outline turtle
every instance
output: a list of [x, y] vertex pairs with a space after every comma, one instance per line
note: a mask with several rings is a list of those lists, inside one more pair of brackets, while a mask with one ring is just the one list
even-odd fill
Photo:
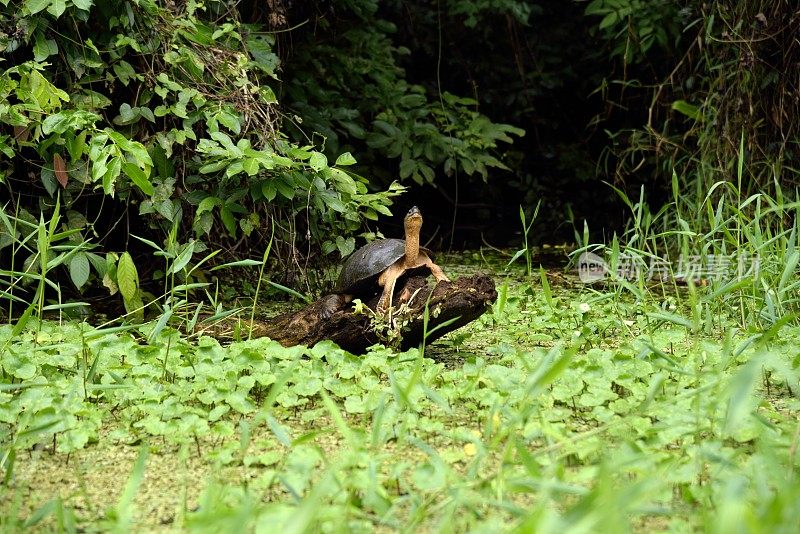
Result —
[[404, 219], [405, 239], [382, 239], [371, 242], [354, 252], [344, 263], [334, 291], [335, 295], [327, 302], [323, 314], [324, 318], [330, 316], [332, 312], [356, 298], [367, 298], [382, 288], [381, 296], [376, 307], [376, 312], [381, 313], [389, 308], [397, 279], [409, 270], [421, 268], [427, 268], [438, 281], [450, 281], [441, 268], [433, 262], [433, 254], [430, 250], [419, 245], [420, 231], [423, 221], [421, 211], [415, 206], [409, 210]]

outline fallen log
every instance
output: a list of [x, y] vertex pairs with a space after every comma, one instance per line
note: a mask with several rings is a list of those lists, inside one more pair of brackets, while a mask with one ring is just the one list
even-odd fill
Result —
[[[427, 344], [477, 318], [485, 312], [498, 297], [493, 280], [484, 274], [477, 274], [450, 282], [435, 283], [424, 276], [413, 274], [397, 285], [393, 299], [394, 312], [390, 321], [371, 312], [376, 306], [379, 294], [364, 303], [371, 309], [356, 313], [352, 303], [330, 310], [330, 295], [322, 298], [297, 311], [278, 316], [256, 326], [253, 334], [258, 337], [267, 336], [285, 346], [303, 344], [311, 346], [324, 339], [330, 339], [346, 350], [355, 353], [362, 353], [371, 345], [382, 343], [405, 350], [419, 345], [425, 336], [424, 315], [426, 304], [429, 311]], [[333, 312], [328, 318], [323, 318], [325, 308]]]

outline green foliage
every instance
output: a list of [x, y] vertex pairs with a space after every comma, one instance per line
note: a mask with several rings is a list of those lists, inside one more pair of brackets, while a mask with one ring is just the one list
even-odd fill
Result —
[[[65, 187], [69, 179], [66, 170], [56, 168], [55, 160], [66, 150], [70, 164], [76, 168], [72, 173], [74, 191], [87, 185], [101, 188], [105, 194], [114, 195], [119, 176], [123, 173], [144, 193], [152, 193], [153, 188], [148, 179], [153, 164], [143, 144], [130, 140], [112, 128], [98, 129], [95, 124], [103, 119], [95, 112], [81, 108], [80, 102], [73, 103], [76, 108], [65, 108], [73, 98], [45, 78], [45, 62], [29, 61], [4, 71], [0, 77], [3, 81], [0, 97], [0, 121], [17, 128], [16, 144], [18, 149], [35, 146], [39, 155], [48, 165], [42, 169], [41, 183], [52, 197], [60, 184]], [[12, 158], [16, 152], [11, 144], [4, 144], [0, 149], [7, 157]], [[8, 171], [0, 169], [4, 176]]]
[[[500, 142], [512, 143], [512, 139], [509, 134], [524, 136], [524, 130], [505, 124], [495, 124], [484, 116], [469, 109], [477, 105], [476, 101], [445, 93], [441, 96], [443, 104], [428, 104], [422, 99], [401, 98], [396, 109], [379, 113], [373, 123], [374, 131], [367, 134], [366, 141], [369, 147], [383, 152], [390, 158], [400, 157], [399, 175], [402, 180], [410, 177], [419, 184], [434, 183], [436, 174], [435, 168], [442, 165], [446, 175], [462, 172], [469, 176], [477, 175], [487, 182], [490, 168], [510, 169], [491, 154]], [[426, 105], [405, 107], [408, 102]], [[442, 125], [437, 130], [435, 124]]]
[[473, 28], [488, 21], [485, 19], [499, 13], [510, 16], [517, 21], [524, 24], [528, 23], [533, 13], [542, 11], [540, 6], [528, 1], [512, 0], [447, 0], [443, 3], [449, 16], [463, 18], [464, 27]]
[[538, 215], [541, 202], [539, 202], [536, 206], [529, 222], [527, 222], [525, 212], [522, 206], [520, 206], [519, 215], [522, 228], [523, 242], [523, 247], [516, 252], [508, 263], [509, 266], [514, 263], [518, 258], [523, 257], [525, 258], [527, 267], [527, 276], [530, 278], [533, 272], [533, 251], [529, 243], [529, 233]]
[[585, 9], [585, 15], [593, 17], [601, 17], [600, 21], [596, 28], [602, 39], [610, 43], [610, 57], [621, 59], [624, 63], [643, 62], [653, 46], [664, 49], [674, 46], [682, 30], [686, 12], [679, 2], [649, 2], [645, 0], [591, 0]]
[[596, 39], [592, 39], [582, 6], [574, 2], [536, 2], [509, 0], [408, 1], [388, 0], [381, 3], [381, 15], [398, 27], [393, 40], [406, 46], [410, 52], [397, 57], [397, 63], [404, 68], [408, 79], [423, 88], [427, 95], [451, 94], [471, 97], [477, 102], [471, 111], [478, 111], [498, 124], [510, 124], [525, 130], [526, 135], [512, 144], [502, 143], [490, 153], [513, 170], [508, 174], [489, 169], [490, 182], [465, 179], [466, 172], [460, 170], [451, 176], [437, 172], [438, 184], [450, 197], [466, 204], [492, 204], [491, 215], [470, 220], [470, 224], [483, 226], [485, 239], [491, 243], [506, 242], [509, 231], [515, 227], [516, 211], [520, 202], [529, 212], [541, 201], [540, 217], [532, 229], [533, 235], [550, 235], [559, 231], [566, 205], [576, 205], [579, 215], [598, 212], [591, 207], [610, 197], [608, 191], [594, 185], [597, 177], [596, 160], [605, 138], [584, 127], [603, 105], [600, 97], [590, 93], [608, 72]]
[[618, 112], [597, 119], [607, 121], [612, 142], [604, 162], [617, 183], [648, 176], [667, 190], [673, 171], [678, 171], [685, 193], [692, 196], [736, 175], [740, 140], [743, 134], [749, 161], [741, 184], [744, 195], [778, 187], [795, 187], [798, 162], [795, 151], [789, 148], [797, 143], [799, 103], [777, 96], [791, 93], [793, 67], [800, 57], [800, 46], [787, 30], [798, 25], [798, 15], [788, 4], [763, 1], [747, 2], [645, 2], [622, 0], [594, 0], [586, 7], [586, 15], [602, 18], [596, 28], [623, 66], [624, 77], [610, 76], [597, 88], [612, 106], [626, 102], [621, 108], [628, 117], [622, 122]]
[[[682, 193], [681, 179], [676, 173], [672, 177], [672, 201], [653, 213], [642, 187], [638, 199], [631, 199], [621, 189], [613, 188], [630, 211], [630, 220], [622, 236], [614, 235], [610, 244], [591, 244], [587, 236], [582, 240], [585, 244], [574, 255], [590, 250], [605, 250], [607, 260], [607, 269], [619, 292], [630, 292], [638, 298], [646, 298], [648, 285], [665, 283], [677, 289], [678, 285], [689, 285], [688, 296], [679, 291], [668, 301], [688, 302], [692, 310], [692, 320], [682, 320], [696, 331], [722, 328], [722, 323], [712, 319], [732, 306], [736, 309], [735, 318], [741, 328], [779, 329], [787, 323], [796, 324], [800, 313], [799, 284], [796, 280], [797, 267], [800, 262], [797, 216], [800, 202], [776, 186], [777, 195], [760, 192], [748, 196], [745, 191], [745, 141], [741, 138], [736, 182], [717, 182], [707, 191], [696, 190], [693, 195]], [[660, 318], [675, 322], [674, 316]]]
[[[393, 184], [386, 192], [369, 191], [367, 180], [350, 170], [356, 159], [348, 153], [335, 155], [334, 165], [313, 146], [290, 143], [282, 132], [273, 89], [280, 61], [274, 51], [275, 39], [256, 24], [246, 25], [221, 1], [175, 6], [149, 1], [130, 4], [102, 0], [75, 2], [33, 0], [25, 2], [4, 2], [0, 8], [0, 57], [13, 65], [0, 72], [0, 123], [11, 127], [14, 135], [0, 134], [0, 177], [14, 202], [5, 208], [13, 212], [37, 212], [58, 194], [66, 211], [80, 213], [86, 223], [82, 230], [105, 235], [116, 223], [96, 207], [127, 202], [156, 229], [167, 231], [175, 225], [191, 226], [197, 238], [219, 242], [221, 238], [259, 237], [265, 219], [284, 219], [276, 238], [297, 247], [297, 235], [307, 235], [324, 253], [352, 251], [350, 235], [368, 221], [390, 213], [387, 207], [402, 188]], [[73, 260], [76, 286], [86, 284], [87, 262], [81, 256]], [[19, 195], [30, 175], [34, 195]]]
[[363, 0], [359, 2], [337, 2], [337, 16], [351, 17], [351, 22], [323, 19], [319, 27], [307, 35], [309, 45], [301, 47], [286, 68], [284, 83], [289, 105], [303, 121], [297, 136], [302, 138], [312, 131], [324, 136], [326, 151], [336, 153], [342, 149], [369, 148], [373, 157], [363, 162], [377, 173], [387, 173], [382, 158], [399, 159], [398, 171], [388, 171], [387, 184], [397, 176], [401, 179], [411, 179], [418, 184], [434, 183], [438, 174], [462, 173], [487, 180], [491, 169], [509, 169], [498, 157], [501, 143], [512, 143], [512, 135], [521, 136], [525, 131], [512, 125], [495, 123], [477, 111], [478, 101], [444, 92], [433, 94], [420, 85], [409, 83], [399, 62], [410, 50], [394, 43], [390, 37], [396, 31], [393, 24], [376, 17], [377, 1]]
[[[55, 446], [57, 469], [65, 469], [59, 455], [103, 454], [107, 447], [130, 449], [125, 443], [143, 443], [124, 492], [78, 509], [72, 496], [34, 493], [33, 502], [14, 509], [14, 487], [2, 486], [1, 525], [6, 528], [25, 523], [42, 527], [70, 519], [76, 525], [146, 529], [162, 520], [134, 507], [135, 492], [172, 465], [206, 465], [213, 474], [200, 481], [192, 474], [158, 497], [179, 511], [170, 526], [181, 529], [245, 529], [259, 525], [302, 525], [315, 530], [395, 528], [434, 529], [445, 524], [456, 530], [511, 528], [549, 532], [613, 525], [622, 530], [644, 524], [673, 529], [700, 529], [730, 521], [732, 510], [771, 531], [800, 522], [795, 504], [800, 488], [792, 474], [796, 403], [791, 390], [799, 379], [789, 351], [800, 331], [784, 328], [782, 341], [731, 330], [720, 339], [682, 324], [653, 320], [660, 303], [595, 292], [553, 290], [547, 297], [527, 284], [513, 284], [509, 300], [494, 315], [502, 316], [502, 328], [492, 327], [489, 314], [476, 325], [488, 346], [467, 346], [456, 362], [435, 362], [415, 350], [401, 355], [377, 347], [357, 358], [326, 342], [311, 348], [284, 348], [264, 338], [223, 345], [205, 336], [193, 343], [167, 327], [154, 336], [151, 324], [127, 333], [90, 328], [85, 325], [44, 323], [15, 335], [10, 326], [0, 327], [0, 340], [6, 344], [0, 392], [0, 467], [22, 488], [32, 473], [27, 448]], [[729, 325], [735, 316], [724, 312], [717, 318]]]
[[[11, 260], [7, 269], [0, 269], [0, 295], [6, 306], [7, 317], [11, 317], [13, 308], [18, 306], [25, 309], [16, 327], [22, 329], [31, 317], [41, 318], [44, 311], [62, 311], [84, 307], [85, 303], [64, 304], [62, 298], [62, 285], [51, 275], [65, 269], [75, 289], [82, 292], [94, 272], [100, 279], [107, 273], [104, 259], [93, 251], [94, 245], [84, 237], [82, 230], [85, 221], [74, 213], [68, 213], [65, 222], [61, 224], [61, 203], [56, 199], [50, 220], [46, 221], [41, 214], [38, 222], [31, 214], [24, 210], [15, 215], [9, 215], [0, 209], [0, 251], [6, 251]], [[57, 298], [57, 303], [45, 305], [48, 291], [54, 293]]]

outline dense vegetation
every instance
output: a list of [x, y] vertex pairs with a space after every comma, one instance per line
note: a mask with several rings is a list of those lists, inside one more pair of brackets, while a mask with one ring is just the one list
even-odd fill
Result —
[[[798, 336], [800, 305], [797, 178], [799, 104], [796, 75], [800, 15], [790, 1], [511, 0], [327, 0], [322, 2], [197, 0], [0, 0], [0, 474], [0, 527], [4, 530], [264, 530], [401, 530], [640, 531], [797, 531], [800, 527], [798, 468]], [[457, 249], [438, 261], [452, 275], [489, 270], [498, 282], [499, 299], [480, 320], [432, 345], [402, 353], [380, 346], [355, 356], [328, 342], [290, 349], [252, 335], [258, 316], [275, 313], [282, 302], [302, 303], [329, 290], [339, 261], [370, 238], [401, 233], [394, 217], [414, 203], [422, 206], [431, 247]], [[588, 251], [606, 265], [604, 281], [579, 284], [574, 267]], [[558, 269], [536, 269], [556, 249]], [[566, 249], [547, 246], [568, 238]]]

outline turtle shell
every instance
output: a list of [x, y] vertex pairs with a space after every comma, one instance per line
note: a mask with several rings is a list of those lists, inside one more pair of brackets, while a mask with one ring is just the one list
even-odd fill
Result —
[[[405, 240], [392, 238], [376, 240], [355, 251], [344, 263], [334, 291], [340, 293], [365, 294], [372, 288], [376, 294], [378, 290], [377, 279], [381, 273], [405, 255]], [[421, 246], [419, 251], [425, 253], [433, 260], [431, 251]]]

